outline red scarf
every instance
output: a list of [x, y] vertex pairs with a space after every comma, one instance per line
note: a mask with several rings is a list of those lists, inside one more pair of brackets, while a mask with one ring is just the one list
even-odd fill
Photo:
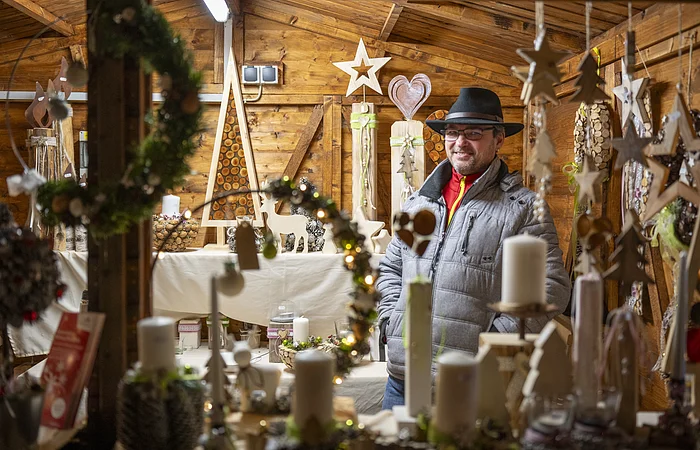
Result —
[[442, 193], [446, 203], [448, 212], [448, 216], [447, 225], [451, 221], [452, 217], [458, 208], [465, 194], [473, 184], [484, 172], [463, 176], [457, 172], [452, 167], [452, 175], [448, 183], [443, 188]]

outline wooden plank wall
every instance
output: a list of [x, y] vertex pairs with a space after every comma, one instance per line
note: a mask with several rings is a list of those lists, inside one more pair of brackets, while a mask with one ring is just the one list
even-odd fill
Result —
[[[655, 131], [659, 129], [662, 116], [670, 111], [675, 95], [675, 86], [678, 80], [677, 41], [672, 41], [678, 32], [677, 4], [658, 4], [647, 9], [645, 15], [636, 17], [634, 21], [638, 46], [647, 62], [648, 75], [637, 55], [637, 77], [648, 76], [652, 78], [652, 106]], [[561, 166], [573, 160], [573, 131], [575, 116], [578, 105], [567, 102], [573, 91], [572, 81], [568, 81], [573, 74], [566, 74], [565, 81], [557, 90], [563, 103], [548, 110], [548, 128], [558, 152], [554, 162], [554, 192], [548, 197], [560, 238], [560, 245], [567, 253], [573, 217], [573, 197], [568, 191], [565, 175], [561, 173]], [[620, 82], [622, 67], [620, 59], [624, 53], [624, 38], [626, 23], [593, 40], [592, 44], [600, 47], [602, 60], [601, 75], [608, 84], [606, 91]], [[664, 301], [659, 302], [658, 296], [651, 295], [651, 301], [659, 303], [651, 306], [645, 304], [650, 310], [644, 313], [645, 339], [651, 363], [655, 361], [661, 351], [659, 347], [659, 335], [663, 311], [667, 305]], [[648, 390], [642, 398], [642, 409], [657, 410], [664, 408], [667, 397], [664, 386], [657, 374], [649, 374], [650, 364], [643, 369], [648, 376]], [[616, 230], [620, 230], [620, 175], [618, 170], [614, 175], [610, 185], [607, 214], [616, 225]], [[683, 11], [682, 30], [691, 30], [700, 26], [700, 9], [686, 4]], [[689, 68], [688, 51], [686, 47], [681, 61], [686, 84], [689, 71], [696, 72], [700, 66], [700, 59], [693, 53], [693, 65]], [[656, 279], [660, 276], [672, 280], [670, 270], [656, 258], [656, 266], [651, 269]], [[612, 308], [618, 304], [617, 291], [614, 285], [607, 284], [607, 305]], [[612, 116], [616, 137], [620, 134], [619, 101], [612, 105], [616, 112]], [[696, 92], [689, 107], [700, 108], [700, 92]], [[565, 71], [570, 71], [580, 59], [580, 55], [566, 65]], [[659, 283], [668, 289], [667, 295], [671, 296], [673, 292], [673, 282]], [[646, 258], [651, 262], [651, 254]]]
[[[353, 101], [361, 101], [361, 95], [344, 98], [349, 77], [330, 63], [353, 59], [360, 34], [339, 34], [338, 39], [328, 36], [329, 30], [311, 28], [312, 14], [299, 10], [296, 15], [301, 26], [290, 24], [286, 16], [275, 11], [276, 2], [266, 1], [248, 11], [236, 25], [234, 50], [245, 63], [281, 62], [283, 67], [283, 85], [265, 86], [261, 101], [245, 105], [259, 180], [281, 176], [294, 150], [314, 107], [324, 103], [324, 96], [331, 96], [341, 102], [334, 114], [338, 120], [337, 139], [323, 139], [327, 128], [321, 124], [311, 142], [309, 150], [298, 171], [298, 176], [307, 176], [319, 189], [333, 185], [332, 191], [322, 193], [334, 196], [344, 209], [351, 209], [351, 132], [347, 120]], [[384, 97], [368, 91], [367, 100], [377, 104], [379, 169], [383, 187], [390, 188], [390, 127], [393, 122], [402, 119], [400, 112], [387, 98], [387, 85], [394, 76], [402, 74], [410, 78], [417, 73], [425, 73], [431, 78], [433, 89], [431, 97], [413, 118], [421, 121], [436, 109], [448, 109], [463, 86], [484, 86], [494, 88], [503, 98], [506, 120], [522, 120], [522, 108], [517, 101], [518, 89], [495, 81], [488, 81], [418, 60], [436, 61], [426, 56], [418, 58], [414, 55], [400, 56], [386, 52], [392, 59], [379, 73]], [[215, 30], [220, 31], [201, 2], [177, 1], [159, 5], [174, 28], [188, 43], [193, 52], [196, 67], [203, 72], [204, 92], [222, 92], [215, 73], [222, 55], [215, 55], [216, 41]], [[34, 81], [52, 79], [57, 72], [61, 56], [70, 57], [69, 45], [84, 44], [79, 37], [42, 39], [26, 50], [31, 59], [21, 61], [12, 90], [34, 90]], [[192, 173], [176, 193], [182, 197], [182, 207], [192, 207], [204, 202], [219, 105], [205, 105], [203, 129], [197, 153], [190, 162]], [[4, 89], [13, 63], [25, 41], [14, 41], [0, 47], [0, 89]], [[0, 130], [0, 179], [18, 172], [19, 166], [14, 164], [5, 130]], [[518, 136], [507, 140], [501, 153], [513, 170], [522, 166], [522, 139]], [[13, 103], [10, 108], [13, 130], [22, 143], [25, 128], [23, 116], [27, 103]], [[77, 146], [77, 133], [86, 126], [85, 105], [74, 104], [75, 141]], [[26, 199], [12, 199], [13, 208], [20, 222], [26, 217]], [[378, 205], [379, 219], [390, 222], [389, 205], [382, 201]], [[324, 170], [324, 163], [339, 143], [332, 171]], [[214, 234], [210, 231], [199, 235], [196, 246], [214, 240]], [[244, 87], [245, 97], [254, 97], [258, 88]], [[6, 186], [1, 184], [0, 197], [6, 200]], [[370, 57], [382, 51], [368, 46]], [[154, 79], [154, 91], [159, 92], [157, 75]], [[365, 37], [366, 42], [375, 42], [370, 35]]]

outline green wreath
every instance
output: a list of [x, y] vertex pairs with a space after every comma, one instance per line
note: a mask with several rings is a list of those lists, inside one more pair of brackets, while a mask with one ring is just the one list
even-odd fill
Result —
[[117, 1], [103, 1], [90, 18], [97, 22], [92, 28], [97, 36], [91, 36], [90, 43], [98, 39], [103, 44], [98, 53], [103, 58], [140, 58], [148, 72], [155, 71], [161, 74], [161, 84], [164, 101], [161, 107], [147, 119], [152, 132], [138, 147], [130, 149], [130, 163], [122, 178], [117, 182], [82, 188], [73, 179], [47, 182], [39, 188], [37, 198], [44, 224], [53, 226], [63, 223], [68, 225], [87, 224], [92, 236], [99, 239], [126, 232], [133, 225], [149, 217], [157, 203], [165, 192], [182, 183], [190, 170], [186, 160], [193, 155], [196, 148], [192, 138], [200, 131], [201, 107], [198, 96], [201, 84], [201, 75], [192, 68], [192, 57], [185, 44], [172, 30], [162, 14], [142, 1], [125, 0]]

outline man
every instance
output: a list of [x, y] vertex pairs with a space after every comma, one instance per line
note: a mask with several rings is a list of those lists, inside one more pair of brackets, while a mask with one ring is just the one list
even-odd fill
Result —
[[[406, 200], [403, 210], [412, 214], [424, 209], [432, 210], [437, 220], [436, 230], [425, 253], [420, 258], [396, 237], [392, 240], [380, 265], [380, 275], [376, 285], [382, 296], [378, 310], [380, 326], [386, 339], [389, 378], [386, 387], [383, 405], [384, 410], [403, 404], [405, 356], [402, 334], [407, 292], [406, 283], [420, 274], [430, 277], [433, 284], [432, 324], [433, 355], [442, 350], [457, 350], [473, 355], [477, 353], [479, 333], [488, 331], [510, 333], [517, 331], [517, 321], [511, 317], [497, 314], [488, 308], [488, 304], [500, 301], [502, 241], [509, 236], [526, 233], [548, 241], [546, 292], [548, 302], [557, 305], [562, 312], [568, 303], [570, 291], [569, 277], [564, 268], [555, 228], [548, 209], [541, 224], [533, 208], [535, 194], [523, 186], [521, 174], [509, 172], [507, 166], [497, 155], [506, 137], [519, 133], [524, 127], [520, 123], [504, 123], [500, 100], [494, 92], [480, 88], [462, 88], [459, 96], [444, 120], [428, 120], [427, 125], [444, 135], [447, 157], [426, 180], [420, 189]], [[555, 313], [545, 318], [527, 321], [528, 332], [538, 332]]]

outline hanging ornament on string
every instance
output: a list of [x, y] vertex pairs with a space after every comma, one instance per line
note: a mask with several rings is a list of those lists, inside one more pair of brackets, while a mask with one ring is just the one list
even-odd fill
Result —
[[598, 202], [600, 186], [599, 185], [603, 174], [596, 169], [594, 164], [590, 163], [590, 156], [585, 156], [584, 159], [582, 171], [574, 176], [575, 179], [578, 184], [578, 200], [580, 204], [586, 204], [586, 200], [592, 203]]
[[595, 57], [590, 52], [582, 60], [578, 68], [581, 73], [574, 83], [577, 88], [577, 90], [569, 102], [581, 102], [590, 105], [600, 101], [608, 101], [609, 97], [600, 87], [606, 84], [598, 74], [599, 67]]
[[615, 138], [611, 140], [612, 146], [619, 151], [614, 166], [615, 170], [622, 168], [627, 161], [635, 161], [648, 168], [644, 153], [651, 143], [653, 138], [640, 137], [637, 132], [636, 128], [631, 118], [629, 118], [625, 128], [626, 131], [623, 138]]

